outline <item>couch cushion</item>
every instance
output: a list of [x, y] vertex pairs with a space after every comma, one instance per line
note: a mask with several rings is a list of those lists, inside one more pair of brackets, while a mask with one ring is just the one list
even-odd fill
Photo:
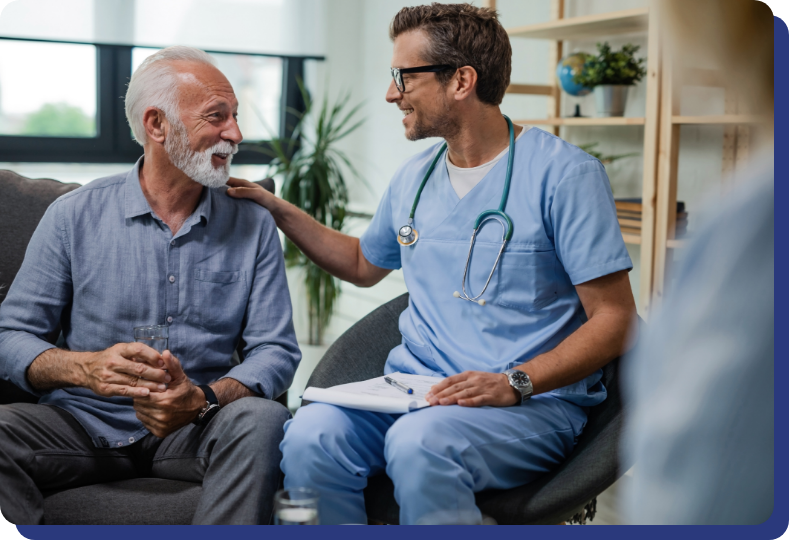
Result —
[[29, 179], [7, 170], [0, 170], [0, 302], [2, 302], [8, 287], [13, 281], [22, 263], [28, 243], [39, 222], [49, 205], [60, 196], [81, 186], [77, 183], [66, 184], [50, 179]]
[[[49, 205], [60, 196], [80, 187], [77, 183], [66, 184], [50, 179], [29, 179], [7, 170], [0, 170], [0, 302], [1, 304], [23, 261], [27, 246], [32, 235]], [[20, 402], [37, 403], [37, 398], [23, 391], [9, 382], [0, 380], [0, 404]], [[53, 341], [58, 335], [51, 336]]]
[[50, 494], [44, 498], [45, 524], [77, 525], [94, 524], [100, 525], [190, 524], [196, 510], [202, 491], [202, 485], [194, 483], [152, 478], [139, 478], [81, 487]]

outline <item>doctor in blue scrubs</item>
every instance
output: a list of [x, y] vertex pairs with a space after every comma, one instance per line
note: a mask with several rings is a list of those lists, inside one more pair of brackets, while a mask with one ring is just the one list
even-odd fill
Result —
[[360, 240], [325, 227], [292, 205], [243, 180], [230, 179], [230, 196], [250, 198], [268, 208], [282, 231], [315, 263], [339, 278], [360, 286], [373, 286], [394, 269], [402, 268], [411, 300], [399, 319], [403, 343], [391, 351], [384, 371], [438, 376], [428, 397], [431, 407], [404, 415], [389, 415], [315, 403], [301, 408], [287, 426], [282, 448], [286, 487], [309, 487], [319, 491], [321, 523], [367, 523], [363, 493], [368, 477], [385, 473], [393, 480], [402, 524], [425, 522], [474, 523], [482, 518], [473, 494], [481, 490], [510, 488], [528, 483], [561, 463], [570, 454], [584, 427], [589, 409], [606, 399], [600, 368], [623, 352], [636, 311], [627, 273], [633, 267], [621, 237], [609, 182], [602, 164], [581, 150], [539, 129], [512, 125], [498, 108], [509, 82], [511, 51], [508, 37], [492, 10], [467, 5], [435, 5], [403, 8], [394, 18], [389, 32], [394, 43], [392, 81], [385, 99], [402, 110], [406, 138], [441, 137], [443, 141], [405, 161], [395, 174], [368, 229]]

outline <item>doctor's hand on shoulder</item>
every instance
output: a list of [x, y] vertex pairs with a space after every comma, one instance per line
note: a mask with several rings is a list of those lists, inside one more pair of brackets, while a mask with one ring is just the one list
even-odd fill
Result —
[[455, 404], [466, 407], [479, 407], [483, 406], [506, 407], [521, 404], [521, 394], [510, 385], [507, 375], [502, 373], [493, 373], [477, 371], [466, 371], [459, 374], [448, 377], [432, 387], [426, 398], [431, 406]]
[[244, 198], [249, 199], [264, 207], [271, 211], [271, 206], [277, 202], [277, 197], [258, 184], [246, 180], [230, 177], [227, 183], [228, 188], [227, 195], [240, 199]]

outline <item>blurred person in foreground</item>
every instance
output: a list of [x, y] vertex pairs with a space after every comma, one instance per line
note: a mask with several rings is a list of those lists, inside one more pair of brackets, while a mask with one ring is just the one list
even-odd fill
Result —
[[[622, 499], [627, 521], [634, 524], [760, 524], [773, 512], [774, 456], [774, 375], [774, 215], [773, 124], [760, 127], [763, 138], [746, 166], [735, 175], [736, 184], [724, 200], [715, 200], [716, 212], [697, 229], [676, 272], [676, 280], [626, 365], [629, 416], [623, 450], [635, 464], [633, 480]], [[668, 50], [678, 67], [718, 65], [740, 98], [740, 113], [773, 114], [773, 16], [765, 4], [750, 0], [696, 0], [692, 2], [661, 0], [656, 7], [666, 22]]]
[[[294, 333], [283, 259], [274, 221], [266, 210], [251, 202], [234, 200], [224, 194], [230, 162], [242, 137], [236, 121], [237, 101], [231, 85], [205, 52], [185, 47], [170, 47], [148, 57], [132, 76], [126, 98], [127, 119], [145, 154], [129, 172], [97, 180], [59, 198], [50, 206], [31, 239], [24, 262], [0, 309], [0, 375], [25, 390], [41, 397], [39, 404], [0, 405], [0, 510], [12, 524], [38, 524], [44, 521], [42, 492], [138, 477], [155, 477], [202, 483], [203, 491], [193, 522], [247, 524], [270, 523], [274, 493], [281, 479], [279, 446], [289, 411], [273, 400], [289, 387], [300, 357]], [[169, 350], [162, 353], [140, 343], [129, 343], [133, 327], [159, 324], [169, 326]], [[61, 325], [66, 347], [57, 349], [45, 339]], [[232, 361], [239, 340], [244, 341], [243, 364]]]

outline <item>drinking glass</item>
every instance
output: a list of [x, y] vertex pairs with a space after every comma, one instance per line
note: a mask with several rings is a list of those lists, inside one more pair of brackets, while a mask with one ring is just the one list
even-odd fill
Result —
[[154, 325], [152, 326], [146, 326], [136, 327], [133, 329], [135, 342], [143, 343], [157, 351], [161, 354], [168, 349], [169, 328], [165, 325]]
[[314, 490], [307, 488], [296, 488], [294, 489], [286, 489], [278, 491], [275, 496], [275, 525], [319, 525], [318, 510], [318, 494]]

